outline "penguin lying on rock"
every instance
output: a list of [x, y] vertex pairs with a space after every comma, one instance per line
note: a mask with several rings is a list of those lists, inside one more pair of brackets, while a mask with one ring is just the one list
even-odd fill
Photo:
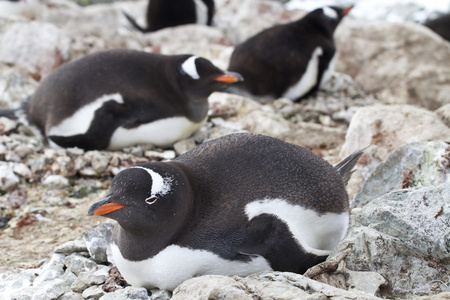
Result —
[[323, 7], [309, 13], [298, 21], [282, 25], [278, 25], [262, 31], [236, 47], [231, 57], [228, 70], [239, 72], [246, 81], [231, 85], [225, 91], [238, 94], [259, 100], [272, 100], [282, 97], [297, 101], [314, 93], [320, 86], [330, 78], [335, 65], [336, 52], [333, 34], [337, 26], [344, 16], [348, 14], [352, 7], [344, 9], [333, 7]]
[[243, 80], [239, 74], [220, 70], [209, 61], [203, 58], [191, 55], [182, 55], [168, 56], [132, 50], [114, 49], [95, 53], [61, 66], [43, 80], [34, 94], [17, 109], [0, 111], [0, 115], [19, 120], [33, 127], [48, 139], [49, 144], [54, 147], [78, 147], [86, 150], [99, 149], [119, 149], [141, 143], [150, 143], [161, 147], [169, 146], [178, 140], [187, 137], [200, 128], [206, 122], [208, 107], [208, 98], [210, 94], [233, 82]]
[[145, 28], [139, 25], [136, 20], [125, 12], [123, 14], [134, 28], [144, 33], [149, 32], [156, 31], [164, 28], [187, 24], [192, 24], [211, 25], [214, 13], [215, 5], [214, 0], [150, 0], [148, 6], [146, 15], [147, 27]]
[[352, 154], [334, 167], [321, 158], [305, 148], [266, 136], [247, 133], [238, 133], [215, 139], [201, 145], [169, 162], [154, 162], [137, 165], [119, 172], [113, 180], [108, 196], [90, 207], [87, 215], [103, 216], [117, 220], [111, 246], [115, 263], [126, 281], [134, 286], [172, 290], [184, 281], [198, 275], [212, 274], [245, 276], [257, 272], [274, 270], [303, 273], [312, 266], [324, 260], [346, 233], [349, 221], [349, 203], [345, 185], [362, 151]]

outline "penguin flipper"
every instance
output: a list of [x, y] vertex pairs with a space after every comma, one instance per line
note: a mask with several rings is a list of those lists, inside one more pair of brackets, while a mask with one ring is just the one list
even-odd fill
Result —
[[369, 146], [357, 151], [356, 151], [350, 155], [334, 166], [334, 168], [338, 170], [340, 174], [345, 185], [347, 185], [350, 178], [353, 173], [352, 169], [356, 164], [358, 160], [363, 154], [364, 152]]
[[147, 28], [144, 28], [137, 23], [136, 20], [124, 11], [122, 11], [123, 14], [133, 27], [137, 30], [144, 33], [150, 32], [151, 30]]

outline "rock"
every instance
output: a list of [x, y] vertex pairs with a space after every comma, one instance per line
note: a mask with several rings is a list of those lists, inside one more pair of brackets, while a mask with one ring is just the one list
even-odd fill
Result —
[[83, 298], [81, 293], [71, 292], [67, 292], [58, 297], [58, 300], [82, 300], [85, 298]]
[[17, 64], [24, 67], [38, 79], [48, 74], [64, 62], [68, 60], [68, 52], [70, 41], [57, 27], [51, 24], [34, 21], [27, 23], [21, 23], [13, 24], [4, 34], [0, 36], [0, 61]]
[[16, 174], [24, 178], [28, 179], [32, 178], [33, 174], [29, 167], [26, 165], [22, 163], [17, 163], [19, 164], [15, 164], [13, 170]]
[[354, 207], [361, 207], [378, 197], [393, 191], [408, 188], [413, 188], [431, 186], [435, 186], [446, 182], [450, 182], [450, 145], [443, 142], [430, 142], [426, 143], [414, 143], [401, 146], [390, 154], [387, 160], [377, 166], [366, 181], [360, 193], [356, 196], [352, 205]]
[[354, 271], [377, 272], [386, 279], [387, 283], [380, 292], [380, 296], [392, 298], [410, 298], [414, 296], [427, 295], [432, 291], [436, 292], [443, 291], [439, 282], [450, 282], [450, 234], [446, 225], [450, 220], [450, 205], [447, 200], [450, 196], [450, 181], [436, 186], [394, 191], [383, 195], [367, 204], [361, 208], [353, 209], [350, 229], [343, 241], [339, 244], [330, 256], [352, 247], [351, 251], [344, 260], [347, 268]]
[[186, 138], [188, 139], [184, 139], [177, 142], [173, 145], [174, 149], [178, 156], [189, 151], [196, 147], [196, 144], [193, 138]]
[[55, 248], [54, 252], [57, 253], [61, 253], [66, 255], [70, 255], [71, 253], [82, 252], [88, 252], [85, 242], [80, 240], [72, 240], [74, 241], [69, 241]]
[[[33, 93], [36, 89], [38, 85], [37, 81], [30, 77], [24, 67], [19, 66], [15, 65], [11, 65], [0, 61], [0, 89], [1, 93], [0, 102], [0, 108], [15, 108], [19, 106], [21, 102]], [[12, 120], [6, 119], [1, 121], [1, 123], [7, 122], [11, 124]], [[3, 129], [4, 133], [6, 131]]]
[[105, 153], [103, 153], [99, 151], [88, 151], [85, 156], [87, 159], [91, 161], [91, 165], [93, 170], [98, 174], [100, 174], [104, 172], [108, 166], [109, 164], [110, 156]]
[[91, 272], [95, 270], [97, 266], [95, 262], [92, 260], [75, 253], [73, 253], [65, 258], [65, 265], [69, 271], [73, 272], [74, 274], [78, 276], [82, 272]]
[[18, 123], [17, 121], [9, 119], [5, 117], [0, 117], [0, 134], [7, 134], [9, 133], [17, 127]]
[[[306, 13], [297, 11], [287, 11], [281, 3], [277, 1], [259, 1], [255, 0], [233, 1], [216, 1], [216, 13], [214, 19], [216, 26], [223, 29], [226, 33], [229, 40], [235, 45], [241, 43], [250, 37], [267, 28], [280, 23], [284, 23], [301, 18]], [[258, 16], [256, 19], [254, 16]]]
[[450, 128], [444, 125], [434, 113], [421, 108], [415, 107], [408, 105], [374, 105], [360, 108], [353, 118], [347, 131], [344, 144], [343, 144], [339, 155], [340, 159], [345, 157], [356, 151], [371, 145], [365, 152], [363, 158], [359, 161], [360, 171], [354, 174], [350, 180], [348, 186], [349, 194], [353, 195], [357, 193], [363, 181], [374, 169], [380, 162], [386, 160], [389, 154], [402, 145], [415, 142], [423, 142], [437, 140], [450, 140]]
[[335, 34], [336, 46], [340, 54], [336, 69], [353, 77], [355, 81], [365, 92], [373, 94], [379, 99], [386, 103], [411, 104], [422, 106], [434, 110], [450, 102], [450, 57], [449, 44], [420, 24], [415, 24], [411, 22], [399, 23], [392, 23], [381, 21], [353, 20], [347, 17], [338, 28]]
[[101, 286], [93, 285], [95, 286], [92, 286], [83, 291], [82, 296], [85, 299], [93, 299], [97, 300], [101, 298], [106, 293], [102, 290]]
[[151, 299], [148, 294], [147, 290], [144, 288], [138, 288], [129, 286], [122, 289], [119, 289], [112, 293], [109, 293], [105, 295], [100, 298], [102, 300], [123, 300], [134, 299], [149, 300]]
[[102, 284], [106, 281], [108, 274], [107, 268], [105, 266], [105, 268], [98, 270], [93, 273], [87, 272], [81, 272], [78, 276], [76, 280], [72, 283], [71, 287], [72, 291], [77, 292], [82, 292], [89, 287], [93, 285], [98, 285]]
[[444, 293], [437, 294], [435, 295], [431, 295], [414, 298], [416, 300], [449, 300], [450, 298], [450, 292], [446, 292]]
[[145, 157], [152, 158], [156, 158], [162, 160], [170, 160], [175, 158], [176, 156], [176, 155], [175, 151], [171, 150], [168, 150], [161, 152], [149, 150], [148, 150], [144, 152]]
[[113, 225], [109, 223], [105, 223], [95, 228], [90, 229], [84, 234], [83, 239], [87, 246], [89, 252], [93, 259], [98, 263], [103, 263], [107, 262], [108, 258], [107, 253], [107, 248], [111, 241], [113, 229]]
[[263, 273], [259, 275], [254, 275], [243, 278], [237, 276], [233, 277], [210, 275], [193, 278], [186, 281], [174, 290], [172, 300], [184, 299], [250, 299], [336, 299], [381, 299], [358, 291], [347, 291], [340, 289], [312, 280], [301, 275], [292, 273], [273, 272], [271, 273]]
[[13, 170], [6, 165], [2, 164], [0, 164], [0, 190], [6, 191], [14, 189], [20, 181], [20, 179], [14, 174]]
[[172, 295], [172, 293], [171, 292], [166, 290], [152, 289], [151, 291], [150, 289], [151, 296], [151, 300], [167, 300], [171, 299]]
[[445, 104], [447, 105], [444, 105], [435, 111], [436, 114], [447, 127], [450, 127], [450, 104]]
[[69, 186], [70, 184], [68, 180], [68, 179], [63, 176], [59, 175], [50, 175], [44, 179], [42, 183], [47, 186], [53, 188], [61, 188]]

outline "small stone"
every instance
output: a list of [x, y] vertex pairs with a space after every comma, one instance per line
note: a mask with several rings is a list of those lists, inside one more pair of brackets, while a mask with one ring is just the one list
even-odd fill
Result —
[[47, 186], [53, 188], [61, 188], [66, 187], [70, 185], [68, 179], [63, 176], [59, 175], [50, 175], [44, 179], [42, 183]]
[[90, 151], [88, 153], [91, 158], [91, 165], [94, 171], [98, 174], [99, 174], [103, 173], [106, 169], [108, 167], [110, 158], [106, 155], [101, 152], [97, 151]]
[[82, 292], [82, 297], [86, 299], [93, 299], [97, 300], [101, 298], [106, 293], [102, 290], [101, 286], [97, 286], [95, 285], [88, 288]]
[[72, 292], [68, 292], [66, 293], [65, 293], [59, 297], [58, 296], [58, 300], [82, 300], [84, 299], [81, 293]]
[[92, 228], [87, 231], [83, 237], [86, 244], [89, 252], [92, 258], [98, 263], [103, 263], [107, 262], [107, 248], [111, 241], [112, 234], [113, 230], [113, 225], [109, 223], [105, 223], [95, 228]]
[[17, 122], [17, 121], [12, 120], [5, 117], [0, 117], [0, 135], [8, 134], [10, 132], [16, 128], [18, 123]]
[[103, 272], [99, 273], [95, 272], [92, 274], [89, 272], [81, 272], [76, 280], [72, 283], [71, 287], [72, 291], [77, 292], [81, 292], [89, 287], [93, 285], [98, 285], [102, 284], [106, 281], [107, 277], [107, 272], [103, 270], [100, 270]]
[[194, 139], [190, 138], [186, 139], [184, 139], [179, 141], [174, 144], [174, 148], [175, 152], [179, 155], [183, 154], [191, 150], [196, 147], [196, 143], [195, 143]]
[[78, 277], [81, 272], [91, 272], [95, 270], [97, 266], [95, 262], [80, 255], [75, 253], [72, 254], [66, 257], [65, 262], [66, 267], [76, 275], [77, 275]]
[[150, 299], [153, 300], [168, 300], [172, 297], [172, 293], [169, 291], [167, 290], [154, 289], [150, 290], [151, 294]]
[[140, 288], [129, 286], [123, 289], [119, 289], [117, 290], [113, 293], [109, 293], [100, 298], [102, 300], [119, 300], [138, 299], [147, 300], [151, 299], [148, 294], [147, 290], [144, 288]]
[[150, 150], [146, 150], [144, 156], [150, 158], [155, 158], [163, 160], [170, 160], [175, 158], [176, 156], [176, 155], [175, 151], [171, 150], [167, 150], [163, 152], [161, 152]]
[[28, 166], [22, 163], [19, 163], [14, 165], [14, 170], [13, 168], [14, 173], [15, 173], [20, 176], [27, 179], [31, 178], [33, 175], [33, 174]]
[[20, 181], [20, 180], [14, 173], [12, 169], [5, 165], [1, 165], [0, 168], [0, 189], [6, 191], [7, 191], [14, 188]]
[[81, 240], [72, 240], [74, 241], [69, 241], [61, 245], [57, 246], [57, 248], [53, 251], [56, 253], [62, 253], [66, 255], [70, 255], [71, 253], [82, 252], [87, 252], [87, 248], [85, 242]]

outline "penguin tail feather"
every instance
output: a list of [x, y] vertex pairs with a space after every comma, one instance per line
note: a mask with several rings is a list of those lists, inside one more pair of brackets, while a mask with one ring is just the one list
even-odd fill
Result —
[[352, 171], [353, 168], [356, 164], [359, 158], [363, 155], [365, 150], [371, 146], [369, 146], [357, 151], [356, 151], [350, 155], [334, 166], [334, 168], [338, 170], [341, 176], [345, 186], [346, 185], [347, 185], [349, 180], [351, 177], [354, 171]]
[[144, 28], [137, 23], [136, 20], [124, 11], [122, 11], [123, 14], [133, 27], [137, 30], [144, 33], [152, 31], [147, 28]]

